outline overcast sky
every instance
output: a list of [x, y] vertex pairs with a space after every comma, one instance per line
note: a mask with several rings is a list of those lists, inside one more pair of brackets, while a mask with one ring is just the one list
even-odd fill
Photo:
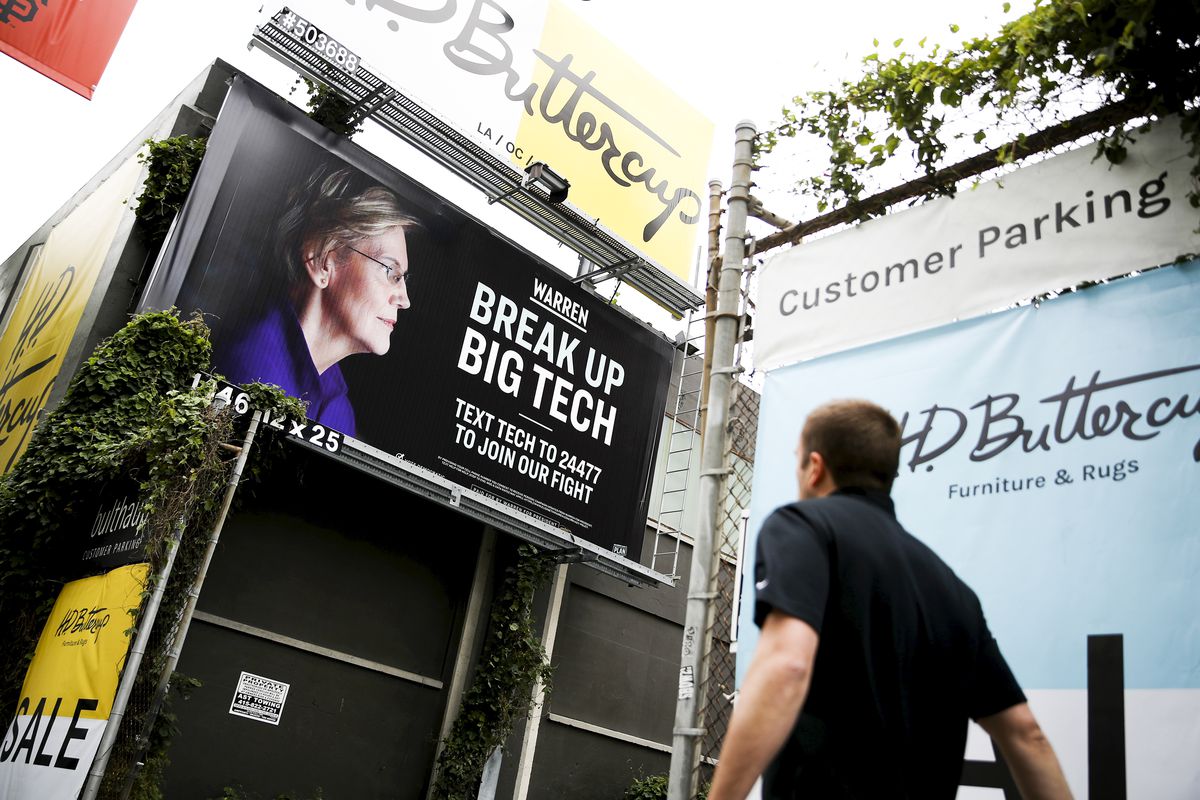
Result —
[[[816, 3], [788, 0], [670, 3], [660, 0], [563, 0], [573, 10], [712, 120], [716, 130], [708, 176], [728, 185], [734, 124], [748, 117], [762, 128], [777, 118], [779, 108], [795, 93], [827, 87], [837, 76], [851, 74], [876, 37], [888, 45], [900, 37], [957, 44], [969, 33], [991, 33], [1020, 9], [1005, 14], [995, 0], [844, 0]], [[0, 185], [0, 261], [11, 253], [138, 132], [206, 65], [219, 56], [260, 81], [284, 93], [295, 77], [263, 53], [246, 47], [254, 27], [284, 3], [263, 4], [256, 0], [140, 0], [92, 101], [87, 101], [10, 58], [0, 55], [0, 89], [7, 123], [0, 127], [3, 181]], [[393, 161], [402, 160], [397, 166], [481, 217], [489, 214], [486, 204], [451, 177], [413, 157], [383, 152], [377, 142], [386, 137], [369, 131], [355, 140]], [[495, 223], [561, 267], [567, 259], [554, 257], [554, 244], [520, 220]], [[320, 25], [323, 13], [343, 12], [354, 0], [298, 0], [289, 4]], [[788, 197], [767, 198], [783, 214], [788, 214]], [[778, 187], [787, 182], [777, 171], [769, 183]], [[430, 0], [408, 0], [411, 6], [435, 6]], [[353, 30], [340, 33], [353, 49]], [[501, 0], [502, 5], [520, 6], [523, 0]], [[958, 35], [949, 32], [951, 22], [962, 26]]]

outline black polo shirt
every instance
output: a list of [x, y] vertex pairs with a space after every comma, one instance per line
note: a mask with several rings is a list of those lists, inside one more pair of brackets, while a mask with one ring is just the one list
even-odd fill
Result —
[[896, 519], [891, 498], [880, 492], [846, 488], [826, 497], [790, 504], [775, 511], [764, 523], [757, 544], [755, 621], [760, 627], [772, 608], [809, 623], [820, 635], [809, 693], [803, 711], [785, 746], [764, 775], [764, 799], [819, 798], [955, 798], [961, 773], [968, 721], [998, 712], [1026, 700], [986, 624], [977, 596], [932, 550], [905, 531]]

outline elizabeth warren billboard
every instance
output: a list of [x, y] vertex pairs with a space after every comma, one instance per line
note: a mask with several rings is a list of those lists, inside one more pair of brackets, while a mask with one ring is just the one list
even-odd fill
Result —
[[663, 417], [672, 349], [666, 340], [575, 285], [564, 276], [344, 138], [335, 136], [259, 85], [237, 77], [225, 102], [186, 206], [149, 286], [143, 306], [203, 310], [214, 335], [213, 369], [233, 382], [268, 381], [307, 401], [309, 418], [636, 560], [643, 537], [654, 451]]

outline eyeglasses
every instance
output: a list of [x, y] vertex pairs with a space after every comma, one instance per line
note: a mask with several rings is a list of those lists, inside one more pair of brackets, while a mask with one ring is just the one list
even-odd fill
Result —
[[408, 272], [401, 272], [397, 266], [389, 265], [348, 244], [343, 246], [351, 250], [356, 253], [373, 262], [385, 271], [386, 278], [392, 285], [397, 286], [403, 284], [407, 287], [409, 276]]

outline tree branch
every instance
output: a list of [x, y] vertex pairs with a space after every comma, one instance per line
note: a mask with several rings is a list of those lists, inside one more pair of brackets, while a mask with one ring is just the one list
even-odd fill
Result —
[[890, 207], [903, 201], [928, 195], [962, 180], [981, 174], [999, 165], [1001, 151], [1012, 150], [1014, 162], [1148, 114], [1147, 103], [1122, 100], [964, 160], [955, 164], [820, 216], [795, 224], [756, 241], [755, 254], [788, 244], [799, 242], [804, 236], [842, 224], [861, 220], [881, 213]]

